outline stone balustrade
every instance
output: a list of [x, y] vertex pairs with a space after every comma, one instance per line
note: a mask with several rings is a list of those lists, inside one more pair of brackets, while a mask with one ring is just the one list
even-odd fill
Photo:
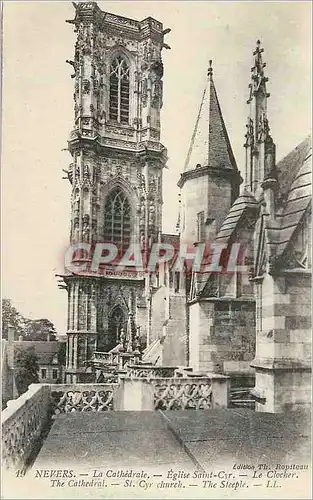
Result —
[[147, 365], [132, 365], [128, 364], [127, 369], [127, 375], [131, 377], [144, 378], [168, 377], [172, 377], [176, 376], [176, 371], [178, 367], [171, 367]]
[[206, 409], [227, 408], [229, 404], [230, 384], [229, 377], [221, 375], [209, 374], [205, 376], [183, 377], [172, 377], [166, 378], [162, 377], [152, 378], [135, 377], [124, 376], [120, 377], [119, 385], [115, 397], [115, 408], [121, 410], [126, 410], [139, 411], [143, 410], [150, 411], [157, 410]]
[[57, 419], [58, 414], [76, 412], [131, 411], [177, 410], [184, 409], [196, 410], [220, 408], [227, 408], [229, 404], [229, 377], [213, 374], [207, 374], [203, 376], [139, 377], [130, 376], [126, 375], [120, 375], [118, 383], [78, 384], [32, 384], [26, 393], [15, 400], [8, 402], [8, 406], [2, 413], [2, 446], [3, 466], [11, 468], [24, 468], [32, 454], [40, 444], [44, 432], [48, 429], [51, 416]]
[[2, 456], [3, 466], [7, 468], [23, 468], [38, 444], [43, 431], [47, 426], [51, 415], [50, 396], [50, 389], [48, 385], [36, 384], [32, 384], [27, 391], [18, 398], [7, 402], [7, 407], [2, 413]]
[[56, 415], [62, 413], [76, 412], [105, 411], [112, 411], [114, 408], [114, 393], [118, 384], [61, 384], [51, 384], [50, 387], [52, 411]]
[[130, 362], [137, 363], [140, 359], [140, 353], [136, 353], [132, 352], [133, 353], [123, 352], [100, 352], [96, 351], [93, 355], [91, 362], [93, 364], [98, 368], [110, 366], [116, 366], [122, 369]]
[[92, 361], [98, 363], [108, 364], [113, 365], [118, 365], [119, 363], [119, 353], [107, 352], [94, 352]]

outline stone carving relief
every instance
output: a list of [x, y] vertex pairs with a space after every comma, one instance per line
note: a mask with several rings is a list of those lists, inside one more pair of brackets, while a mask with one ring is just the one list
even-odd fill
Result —
[[246, 135], [245, 133], [246, 141], [245, 146], [247, 147], [255, 145], [254, 144], [254, 133], [253, 120], [250, 118], [248, 118], [248, 122], [246, 126]]
[[83, 241], [85, 242], [89, 242], [90, 232], [89, 215], [84, 215], [83, 218], [82, 231]]
[[269, 125], [268, 120], [264, 111], [259, 118], [258, 129], [258, 134], [257, 138], [258, 142], [260, 142], [268, 137], [269, 133]]
[[146, 108], [148, 96], [148, 83], [147, 78], [144, 78], [141, 83], [141, 98], [142, 106]]
[[90, 89], [91, 83], [90, 85], [90, 80], [86, 79], [84, 79], [82, 83], [82, 87], [84, 95], [85, 94], [90, 94]]
[[90, 178], [90, 170], [89, 165], [84, 165], [84, 180], [89, 180]]
[[84, 389], [84, 391], [77, 390], [76, 392], [64, 390], [52, 392], [51, 399], [52, 397], [52, 405], [54, 414], [67, 413], [75, 411], [106, 411], [113, 410], [113, 386], [106, 384], [98, 384], [96, 392], [92, 386], [91, 386]]

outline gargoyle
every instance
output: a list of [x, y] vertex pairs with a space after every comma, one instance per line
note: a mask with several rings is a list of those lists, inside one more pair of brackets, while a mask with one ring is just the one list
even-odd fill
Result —
[[66, 63], [70, 64], [73, 68], [74, 70], [74, 74], [71, 75], [71, 78], [75, 78], [76, 76], [76, 74], [78, 66], [77, 62], [70, 60], [66, 60]]

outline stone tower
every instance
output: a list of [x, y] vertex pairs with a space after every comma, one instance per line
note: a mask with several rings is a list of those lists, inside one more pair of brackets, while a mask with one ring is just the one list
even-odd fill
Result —
[[[68, 177], [72, 187], [70, 244], [109, 242], [116, 244], [120, 256], [133, 243], [140, 243], [143, 254], [160, 236], [162, 220], [162, 171], [167, 160], [167, 151], [160, 141], [160, 114], [163, 91], [162, 84], [163, 68], [161, 53], [164, 43], [164, 31], [161, 23], [149, 17], [142, 22], [101, 11], [95, 2], [74, 3], [76, 17], [68, 22], [74, 25], [77, 36], [74, 61], [66, 61], [73, 67], [74, 99], [74, 125], [68, 141], [68, 148], [73, 160], [69, 167]], [[143, 341], [149, 324], [149, 307], [147, 278], [135, 272], [126, 277], [117, 273], [68, 273], [63, 277], [68, 293], [68, 315], [67, 382], [88, 381], [85, 361], [90, 359], [94, 350], [108, 351], [119, 343], [121, 331], [126, 328], [130, 315], [135, 329], [140, 327]]]
[[213, 79], [212, 61], [210, 62], [207, 81], [202, 98], [198, 115], [186, 160], [184, 170], [177, 185], [181, 188], [181, 223], [180, 233], [182, 242], [192, 244], [196, 242], [213, 241], [228, 211], [239, 192], [240, 175], [238, 171], [225, 125], [218, 99]]

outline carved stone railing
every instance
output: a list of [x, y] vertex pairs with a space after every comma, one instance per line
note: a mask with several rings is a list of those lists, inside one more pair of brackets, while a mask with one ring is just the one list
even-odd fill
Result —
[[119, 363], [119, 353], [105, 352], [94, 352], [92, 361], [98, 363], [100, 363], [112, 365], [118, 365]]
[[118, 411], [167, 410], [189, 409], [194, 410], [221, 408], [227, 408], [229, 403], [229, 377], [209, 373], [204, 376], [156, 377], [151, 378], [143, 377], [132, 377], [120, 375], [118, 383], [78, 384], [33, 384], [29, 387], [28, 391], [17, 399], [9, 402], [7, 407], [2, 413], [2, 449], [3, 465], [10, 468], [24, 468], [32, 455], [40, 445], [44, 434], [51, 422], [51, 417], [62, 413]]
[[93, 357], [89, 363], [92, 364], [98, 368], [110, 366], [114, 366], [118, 367], [122, 369], [129, 363], [137, 363], [140, 359], [140, 353], [136, 353], [132, 352], [133, 353], [123, 352], [101, 352], [95, 351]]
[[116, 409], [137, 411], [144, 410], [169, 410], [188, 409], [193, 410], [223, 408], [229, 407], [229, 377], [215, 374], [207, 374], [206, 376], [182, 377], [178, 377], [162, 378], [164, 377], [151, 378], [127, 376], [121, 376], [119, 382], [118, 389], [115, 396], [116, 400]]
[[179, 367], [168, 367], [148, 365], [132, 365], [128, 364], [127, 369], [127, 375], [131, 377], [145, 378], [172, 377], [176, 376], [176, 371]]
[[117, 386], [116, 384], [79, 384], [75, 385], [71, 384], [63, 385], [55, 384], [50, 386], [51, 390], [51, 401], [53, 413], [56, 415], [61, 413], [78, 412], [95, 412], [112, 411], [114, 408], [114, 392]]
[[7, 407], [2, 413], [2, 459], [4, 467], [9, 468], [23, 468], [27, 462], [33, 451], [39, 441], [43, 431], [48, 424], [50, 417], [50, 389], [48, 385], [32, 384], [27, 391], [18, 398], [7, 402]]
[[210, 378], [205, 379], [202, 377], [198, 379], [193, 377], [193, 379], [179, 377], [181, 378], [160, 378], [153, 381], [154, 387], [154, 409], [171, 410], [179, 410], [192, 409], [196, 410], [212, 408], [212, 382]]

